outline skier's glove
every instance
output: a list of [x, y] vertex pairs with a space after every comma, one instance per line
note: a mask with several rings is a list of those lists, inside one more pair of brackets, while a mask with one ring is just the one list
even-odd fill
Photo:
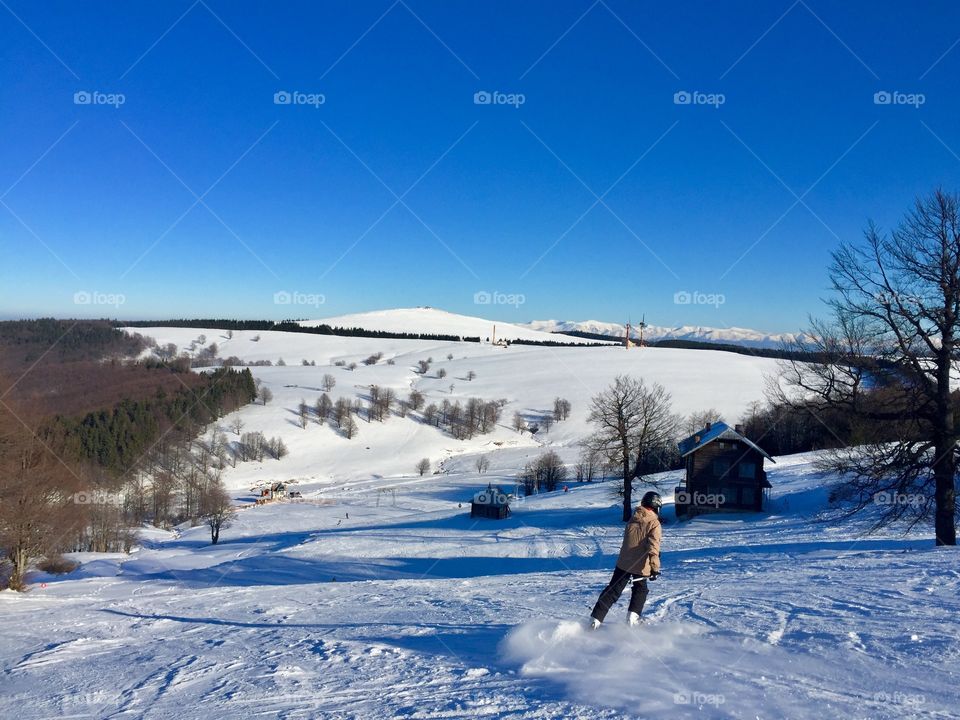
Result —
[[661, 573], [658, 571], [652, 571], [649, 576], [648, 579], [650, 581], [654, 581], [658, 579]]

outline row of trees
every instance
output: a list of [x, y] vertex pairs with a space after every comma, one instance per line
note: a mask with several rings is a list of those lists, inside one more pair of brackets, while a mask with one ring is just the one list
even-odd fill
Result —
[[506, 400], [486, 401], [476, 397], [467, 399], [463, 405], [458, 401], [451, 402], [445, 398], [440, 404], [430, 403], [423, 409], [423, 419], [426, 423], [445, 430], [458, 440], [469, 439], [476, 435], [490, 433], [499, 422], [503, 406], [506, 404]]
[[520, 475], [520, 479], [526, 496], [541, 492], [554, 492], [559, 485], [567, 480], [568, 472], [560, 457], [555, 451], [550, 450], [540, 455], [536, 460], [529, 463], [525, 466]]

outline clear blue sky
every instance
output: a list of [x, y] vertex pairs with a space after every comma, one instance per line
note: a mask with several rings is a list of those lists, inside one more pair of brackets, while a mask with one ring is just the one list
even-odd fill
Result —
[[[40, 2], [2, 0], [0, 9], [0, 316], [313, 317], [388, 307], [423, 305], [517, 321], [543, 318], [625, 320], [628, 315], [659, 325], [696, 324], [792, 331], [822, 309], [829, 253], [841, 240], [857, 239], [869, 218], [890, 227], [917, 195], [939, 185], [960, 190], [959, 5], [946, 1], [917, 3], [797, 1], [743, 2], [391, 2]], [[523, 295], [523, 305], [477, 306], [478, 291]], [[474, 103], [475, 92], [523, 94], [522, 105]], [[676, 104], [675, 92], [711, 94], [722, 94], [723, 104]], [[676, 304], [676, 292], [722, 295], [723, 304]], [[322, 305], [276, 304], [277, 292], [299, 293], [297, 301], [325, 300]], [[301, 93], [302, 104], [275, 104], [280, 91]], [[886, 105], [873, 99], [881, 91], [903, 93]]]

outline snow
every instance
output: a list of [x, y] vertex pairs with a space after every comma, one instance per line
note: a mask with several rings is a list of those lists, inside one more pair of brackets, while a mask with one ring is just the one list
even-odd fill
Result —
[[[642, 626], [628, 629], [624, 597], [597, 632], [584, 629], [589, 612], [612, 570], [623, 531], [612, 483], [569, 484], [569, 490], [523, 499], [505, 521], [471, 520], [467, 501], [488, 482], [510, 487], [516, 471], [548, 445], [572, 462], [585, 432], [588, 398], [624, 371], [667, 386], [680, 413], [715, 405], [733, 423], [748, 403], [761, 398], [764, 376], [775, 371], [774, 361], [720, 352], [657, 349], [513, 347], [237, 331], [231, 340], [216, 329], [149, 328], [136, 330], [184, 348], [201, 333], [227, 354], [251, 360], [284, 357], [288, 366], [251, 368], [276, 395], [272, 403], [238, 410], [248, 429], [282, 436], [292, 452], [283, 460], [239, 464], [224, 475], [242, 508], [214, 547], [205, 528], [147, 529], [133, 554], [79, 554], [80, 570], [62, 577], [34, 573], [29, 593], [0, 592], [0, 717], [298, 718], [824, 718], [955, 717], [960, 573], [956, 549], [934, 549], [931, 533], [864, 535], [871, 519], [824, 524], [816, 515], [826, 504], [828, 479], [814, 468], [815, 454], [780, 457], [767, 467], [774, 494], [764, 514], [712, 515], [677, 523], [666, 491], [662, 578], [652, 584]], [[559, 395], [572, 401], [572, 416], [538, 438], [506, 428], [461, 443], [411, 418], [365, 423], [352, 441], [315, 422], [301, 430], [292, 411], [302, 397], [312, 403], [324, 372], [338, 378], [331, 396], [360, 396], [371, 382], [403, 390], [418, 386], [430, 398], [506, 397], [505, 426], [516, 409], [535, 418]], [[296, 482], [305, 499], [253, 506], [248, 488], [272, 479]], [[443, 380], [413, 373], [413, 365], [429, 355], [450, 374]], [[385, 360], [352, 372], [329, 365], [337, 358], [355, 362], [379, 350]], [[431, 458], [435, 472], [420, 478], [412, 469], [421, 456]], [[473, 464], [481, 452], [492, 461], [488, 473], [479, 476]], [[656, 478], [670, 489], [677, 473]]]
[[[523, 450], [514, 467], [521, 467], [546, 441], [572, 462], [577, 456], [576, 443], [588, 433], [589, 399], [620, 374], [630, 374], [663, 384], [672, 394], [675, 411], [684, 415], [713, 406], [731, 423], [740, 417], [752, 401], [762, 399], [767, 376], [776, 375], [778, 361], [718, 351], [611, 347], [559, 348], [515, 345], [507, 348], [475, 343], [343, 337], [269, 331], [235, 331], [231, 340], [221, 329], [131, 328], [164, 344], [172, 342], [183, 351], [201, 334], [219, 346], [220, 357], [237, 356], [248, 362], [284, 359], [286, 366], [254, 367], [250, 369], [275, 395], [269, 405], [249, 405], [238, 412], [246, 431], [259, 430], [268, 437], [283, 436], [291, 454], [282, 460], [239, 464], [224, 475], [229, 488], [241, 489], [272, 480], [295, 479], [313, 489], [391, 477], [406, 481], [419, 459], [427, 457], [436, 465], [453, 457], [510, 448]], [[418, 420], [393, 417], [383, 424], [360, 421], [358, 435], [349, 441], [329, 426], [311, 422], [306, 431], [297, 426], [297, 407], [302, 399], [312, 407], [321, 392], [322, 376], [331, 373], [338, 383], [328, 396], [364, 399], [371, 383], [391, 388], [402, 398], [415, 388], [424, 393], [429, 404], [479, 397], [485, 400], [507, 399], [499, 426], [494, 432], [459, 442]], [[552, 411], [554, 398], [561, 396], [571, 401], [571, 418], [554, 425], [547, 435], [519, 435], [509, 426], [516, 411], [533, 423]], [[414, 372], [417, 361], [431, 357], [435, 361], [426, 376]], [[378, 351], [385, 355], [377, 365], [365, 366], [360, 361]], [[227, 428], [234, 415], [228, 415], [220, 425], [232, 440], [239, 439]], [[358, 364], [355, 370], [331, 366], [337, 360]], [[436, 376], [440, 367], [448, 373], [442, 380]], [[477, 374], [473, 381], [465, 379], [471, 369]], [[303, 360], [316, 362], [316, 366], [302, 366]], [[442, 332], [435, 325], [426, 332]]]
[[333, 327], [350, 328], [358, 327], [370, 330], [411, 333], [426, 333], [455, 335], [463, 337], [479, 337], [485, 341], [492, 336], [496, 325], [496, 339], [512, 340], [516, 339], [579, 343], [593, 342], [570, 336], [560, 336], [515, 324], [452, 313], [435, 308], [421, 307], [420, 308], [394, 309], [351, 314], [301, 322], [304, 326], [317, 326], [323, 324]]
[[[665, 340], [683, 340], [724, 344], [731, 344], [755, 348], [779, 348], [785, 343], [790, 344], [808, 338], [804, 333], [772, 333], [737, 327], [717, 328], [701, 326], [668, 326], [646, 325], [644, 329], [644, 339], [651, 342]], [[549, 333], [567, 333], [576, 331], [622, 338], [625, 331], [625, 324], [591, 320], [581, 321], [540, 320], [522, 324], [524, 327]], [[639, 328], [634, 324], [630, 337], [639, 337]]]

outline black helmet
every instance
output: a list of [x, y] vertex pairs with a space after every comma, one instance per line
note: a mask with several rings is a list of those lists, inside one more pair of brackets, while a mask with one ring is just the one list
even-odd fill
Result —
[[640, 503], [641, 507], [647, 508], [652, 510], [658, 514], [662, 506], [662, 499], [660, 495], [653, 491], [648, 491], [642, 498]]

